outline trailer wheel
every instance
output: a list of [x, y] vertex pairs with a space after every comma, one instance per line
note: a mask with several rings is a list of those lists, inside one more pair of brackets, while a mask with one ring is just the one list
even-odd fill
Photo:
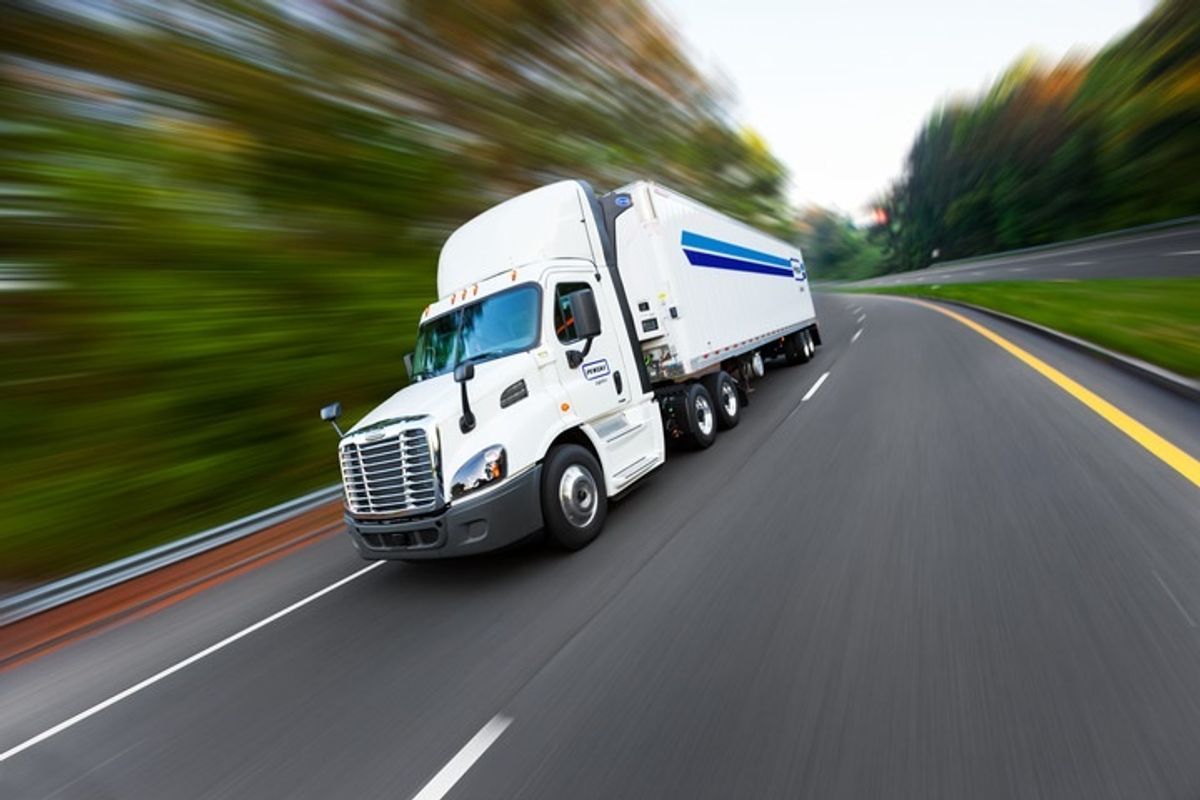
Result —
[[809, 361], [809, 352], [803, 335], [804, 331], [798, 331], [786, 336], [783, 345], [783, 351], [785, 359], [785, 363], [790, 366], [795, 366]]
[[733, 378], [725, 370], [706, 376], [703, 380], [703, 384], [713, 399], [717, 422], [719, 429], [729, 429], [735, 427], [740, 420], [741, 406], [741, 397], [737, 386]]
[[803, 330], [803, 333], [806, 356], [806, 361], [811, 359], [815, 354], [816, 345], [812, 334], [812, 330], [807, 328]]
[[601, 467], [594, 456], [586, 448], [573, 444], [565, 444], [554, 448], [545, 461], [542, 473], [541, 502], [545, 527], [548, 540], [558, 547], [570, 551], [576, 551], [586, 546], [598, 536], [606, 518], [607, 503]]
[[717, 430], [717, 417], [712, 397], [703, 384], [698, 382], [688, 384], [685, 394], [685, 408], [689, 443], [696, 449], [705, 449], [714, 442]]

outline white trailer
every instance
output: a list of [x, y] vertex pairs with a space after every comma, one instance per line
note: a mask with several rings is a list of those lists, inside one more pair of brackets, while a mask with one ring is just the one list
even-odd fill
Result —
[[[551, 543], [577, 550], [599, 535], [610, 498], [626, 491], [665, 461], [668, 440], [706, 449], [721, 429], [736, 426], [766, 356], [797, 364], [809, 360], [821, 341], [800, 250], [656, 184], [639, 181], [598, 198], [585, 182], [562, 181], [513, 198], [472, 219], [449, 237], [438, 260], [438, 298], [422, 314], [416, 349], [406, 359], [412, 381], [339, 437], [347, 528], [363, 558], [412, 560], [463, 555], [505, 547], [543, 529]], [[321, 417], [337, 425], [340, 405], [323, 408]]]

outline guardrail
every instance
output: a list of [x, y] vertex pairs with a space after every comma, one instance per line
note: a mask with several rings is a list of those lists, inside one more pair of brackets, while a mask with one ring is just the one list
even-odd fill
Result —
[[838, 288], [869, 284], [873, 282], [899, 278], [926, 276], [928, 272], [1003, 259], [1075, 246], [1089, 242], [1116, 239], [1152, 231], [1200, 224], [1200, 214], [1110, 231], [1083, 237], [1011, 250], [965, 257], [947, 261], [934, 261], [921, 268], [877, 275], [856, 280], [813, 280], [814, 287]]
[[[918, 272], [970, 263], [975, 263], [1007, 258], [1032, 253], [1070, 247], [1089, 242], [1118, 238], [1151, 231], [1191, 225], [1200, 223], [1200, 215], [1194, 215], [1114, 230], [1077, 238], [993, 253], [970, 256], [942, 262], [932, 262], [925, 267], [911, 272]], [[902, 275], [908, 273], [892, 273], [892, 275]]]
[[341, 493], [341, 484], [321, 489], [270, 508], [96, 568], [41, 585], [0, 600], [0, 627], [9, 624], [216, 548], [258, 532], [338, 498]]

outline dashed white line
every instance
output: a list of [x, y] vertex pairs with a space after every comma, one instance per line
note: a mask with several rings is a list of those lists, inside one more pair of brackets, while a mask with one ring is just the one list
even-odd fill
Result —
[[802, 398], [801, 402], [805, 402], [813, 397], [828, 377], [830, 373], [827, 371], [821, 375], [810, 389]]
[[1091, 265], [1097, 263], [1094, 261], [1089, 261], [1086, 260], [1082, 261], [1065, 262], [1064, 266], [1082, 266]]
[[856, 342], [861, 335], [863, 331], [860, 327], [853, 335], [851, 339], [851, 343]]
[[858, 324], [862, 324], [865, 320], [865, 314], [862, 314], [857, 317], [857, 320], [856, 320]]
[[268, 625], [377, 568], [387, 562], [377, 561], [329, 585], [204, 649], [58, 724], [0, 754], [0, 763], [43, 741], [64, 731], [127, 698]]
[[496, 715], [473, 737], [463, 747], [420, 791], [412, 800], [441, 800], [500, 736], [511, 723], [512, 718]]
[[1183, 616], [1187, 621], [1190, 627], [1194, 628], [1198, 627], [1195, 622], [1161, 577], [1155, 570], [1150, 570], [1164, 591], [1170, 598]]
[[1186, 251], [1182, 251], [1170, 252], [1164, 254], [1170, 256], [1185, 256], [1200, 255], [1200, 250], [1190, 250]]

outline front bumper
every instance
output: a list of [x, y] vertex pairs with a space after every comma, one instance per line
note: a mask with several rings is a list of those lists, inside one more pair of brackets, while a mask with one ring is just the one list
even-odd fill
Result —
[[367, 560], [394, 559], [408, 560], [448, 558], [496, 550], [522, 540], [542, 527], [540, 492], [541, 464], [483, 496], [457, 501], [438, 514], [416, 518], [392, 520], [366, 520], [345, 514], [348, 530], [360, 555]]

